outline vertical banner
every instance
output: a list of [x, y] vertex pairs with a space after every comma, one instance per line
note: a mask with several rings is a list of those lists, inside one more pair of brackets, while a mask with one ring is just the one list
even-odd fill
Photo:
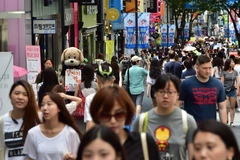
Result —
[[196, 37], [201, 37], [202, 35], [202, 27], [200, 25], [196, 25], [194, 28], [194, 33]]
[[163, 24], [161, 28], [162, 38], [162, 46], [165, 47], [167, 46], [168, 37], [167, 34], [167, 24]]
[[235, 30], [232, 22], [229, 24], [229, 32], [232, 43], [233, 42], [237, 41], [236, 40]]
[[189, 23], [188, 21], [185, 25], [184, 30], [184, 39], [189, 39]]
[[135, 13], [125, 13], [124, 16], [124, 26], [126, 35], [125, 36], [125, 47], [128, 49], [134, 49], [136, 47], [136, 43], [135, 28]]
[[27, 69], [29, 73], [28, 72], [27, 78], [28, 82], [32, 85], [35, 95], [36, 98], [37, 96], [37, 90], [35, 82], [37, 76], [40, 71], [41, 73], [41, 63], [40, 50], [40, 46], [26, 45], [26, 57]]
[[10, 52], [0, 52], [0, 57], [1, 55], [0, 62], [0, 69], [1, 67], [0, 74], [0, 115], [2, 115], [12, 110], [12, 107], [8, 94], [12, 85], [14, 81], [13, 76], [13, 54]]
[[175, 25], [173, 24], [169, 26], [169, 37], [168, 38], [169, 42], [169, 46], [173, 46], [174, 45], [175, 33]]
[[111, 59], [114, 53], [114, 40], [108, 40], [104, 41], [106, 42], [106, 61], [110, 63], [111, 61]]
[[124, 29], [123, 22], [123, 16], [121, 12], [123, 6], [122, 1], [118, 0], [120, 1], [112, 0], [107, 1], [109, 2], [108, 6], [107, 15], [107, 19], [111, 21], [113, 31], [114, 30], [120, 30]]
[[144, 49], [148, 48], [149, 40], [148, 42], [149, 38], [149, 19], [150, 13], [138, 13], [138, 28], [139, 30], [138, 35], [139, 33], [138, 40], [138, 48]]
[[225, 24], [224, 25], [224, 38], [229, 38], [229, 27], [227, 23]]

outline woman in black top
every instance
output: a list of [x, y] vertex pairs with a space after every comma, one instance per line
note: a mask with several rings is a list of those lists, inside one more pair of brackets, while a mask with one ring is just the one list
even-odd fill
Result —
[[[135, 111], [135, 107], [131, 99], [128, 94], [124, 89], [117, 86], [109, 86], [103, 88], [97, 92], [92, 101], [90, 108], [90, 113], [92, 117], [95, 124], [99, 124], [107, 126], [111, 128], [119, 137], [120, 141], [123, 146], [126, 153], [126, 158], [129, 160], [144, 160], [144, 153], [142, 147], [141, 138], [140, 133], [136, 132], [130, 132], [126, 129], [124, 129], [124, 125], [128, 125], [131, 124], [133, 116]], [[147, 135], [147, 145], [149, 160], [159, 160], [158, 150], [155, 142], [151, 136]]]

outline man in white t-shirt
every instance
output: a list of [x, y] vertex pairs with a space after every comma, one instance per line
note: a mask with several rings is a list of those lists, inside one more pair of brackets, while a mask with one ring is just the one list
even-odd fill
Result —
[[[97, 83], [99, 88], [100, 89], [104, 87], [113, 85], [115, 78], [113, 75], [112, 70], [112, 69], [109, 64], [105, 63], [99, 65], [96, 76]], [[85, 103], [84, 116], [84, 122], [87, 123], [86, 127], [86, 131], [88, 131], [94, 124], [92, 120], [92, 118], [89, 111], [90, 110], [90, 106], [93, 99], [96, 93], [92, 93], [86, 97]]]

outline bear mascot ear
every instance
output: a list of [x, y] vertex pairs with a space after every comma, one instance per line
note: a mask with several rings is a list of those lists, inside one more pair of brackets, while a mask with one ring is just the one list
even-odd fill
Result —
[[62, 53], [61, 57], [61, 61], [62, 63], [65, 59], [65, 53], [67, 52], [68, 48], [66, 48]]
[[78, 54], [79, 52], [79, 61], [82, 62], [84, 61], [84, 57], [82, 51], [78, 49], [77, 50]]

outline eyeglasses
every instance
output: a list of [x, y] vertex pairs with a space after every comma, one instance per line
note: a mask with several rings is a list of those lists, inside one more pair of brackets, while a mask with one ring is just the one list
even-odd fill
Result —
[[110, 121], [112, 117], [114, 117], [116, 121], [121, 121], [125, 118], [126, 114], [124, 111], [119, 111], [121, 112], [116, 112], [115, 114], [105, 113], [101, 113], [99, 116], [99, 120], [103, 122], [109, 122]]
[[176, 91], [168, 91], [160, 90], [158, 91], [159, 95], [164, 96], [166, 93], [168, 96], [172, 96], [176, 94], [178, 92]]

